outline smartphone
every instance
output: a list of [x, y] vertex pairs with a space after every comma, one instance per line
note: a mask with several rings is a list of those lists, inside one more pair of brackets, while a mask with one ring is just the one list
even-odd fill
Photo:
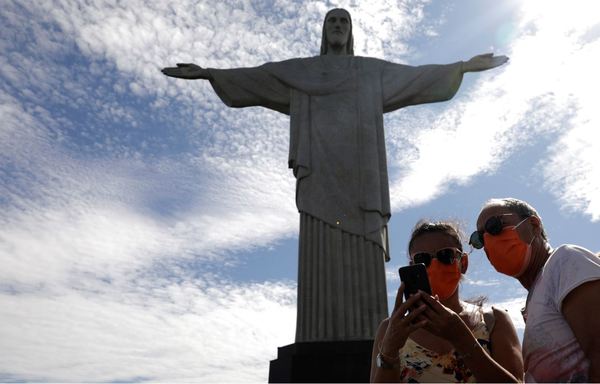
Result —
[[421, 290], [431, 295], [431, 290], [428, 276], [426, 268], [424, 264], [420, 263], [399, 268], [399, 273], [401, 281], [405, 283], [404, 294], [406, 301], [409, 297], [409, 296], [416, 293]]

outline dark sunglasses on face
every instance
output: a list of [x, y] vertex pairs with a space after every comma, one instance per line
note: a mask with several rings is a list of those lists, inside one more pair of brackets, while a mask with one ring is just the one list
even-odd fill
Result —
[[445, 265], [449, 265], [453, 264], [456, 259], [460, 259], [462, 257], [463, 251], [457, 248], [452, 247], [442, 248], [443, 249], [438, 250], [432, 254], [428, 252], [417, 252], [411, 256], [412, 262], [416, 264], [421, 263], [425, 264], [426, 268], [430, 266], [432, 259], [436, 259]]
[[471, 235], [468, 243], [476, 249], [480, 249], [484, 247], [484, 238], [483, 236], [486, 232], [493, 236], [500, 234], [505, 226], [505, 225], [502, 221], [502, 216], [518, 215], [515, 213], [508, 213], [490, 217], [484, 224], [484, 231], [474, 231]]

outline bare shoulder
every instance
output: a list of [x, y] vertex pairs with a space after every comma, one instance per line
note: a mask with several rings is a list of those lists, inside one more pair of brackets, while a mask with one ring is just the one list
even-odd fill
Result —
[[509, 324], [513, 324], [512, 320], [507, 310], [501, 309], [496, 307], [492, 307], [493, 314], [495, 318], [497, 323], [499, 322], [503, 322]]
[[503, 341], [518, 342], [518, 338], [514, 324], [509, 314], [506, 310], [494, 307], [492, 308], [494, 319], [494, 325], [490, 335], [491, 339], [502, 339]]

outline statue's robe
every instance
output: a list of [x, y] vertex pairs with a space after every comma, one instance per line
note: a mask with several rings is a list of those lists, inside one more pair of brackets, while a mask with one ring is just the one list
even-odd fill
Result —
[[258, 67], [220, 70], [210, 69], [212, 87], [224, 103], [231, 107], [263, 106], [289, 115], [291, 123], [289, 163], [297, 180], [296, 203], [301, 216], [299, 250], [298, 306], [296, 341], [372, 339], [379, 322], [388, 315], [384, 260], [388, 260], [387, 222], [391, 216], [383, 123], [383, 114], [410, 105], [448, 100], [454, 96], [462, 80], [461, 62], [447, 65], [406, 66], [372, 58], [327, 55], [265, 64]]

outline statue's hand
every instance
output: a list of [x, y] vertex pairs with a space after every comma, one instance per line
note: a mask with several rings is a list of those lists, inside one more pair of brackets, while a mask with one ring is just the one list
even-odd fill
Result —
[[167, 76], [172, 77], [186, 79], [210, 79], [210, 74], [208, 70], [197, 65], [192, 63], [178, 63], [176, 67], [167, 67], [162, 69], [161, 72]]
[[475, 72], [482, 71], [494, 68], [504, 64], [509, 60], [508, 57], [503, 55], [499, 56], [494, 56], [493, 53], [488, 53], [475, 56], [466, 62], [463, 63], [463, 72]]

